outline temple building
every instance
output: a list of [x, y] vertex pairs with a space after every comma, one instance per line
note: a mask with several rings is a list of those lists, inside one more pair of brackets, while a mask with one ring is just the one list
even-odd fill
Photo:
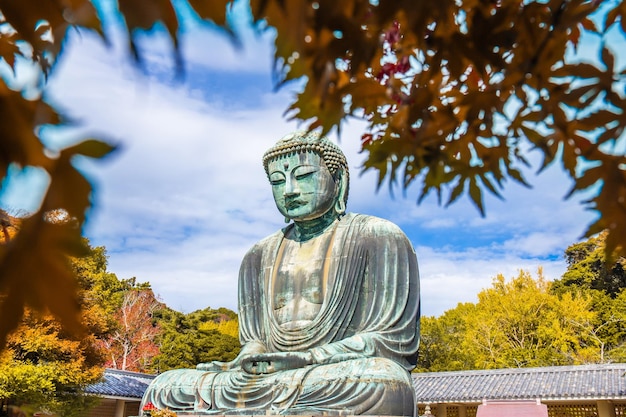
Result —
[[626, 363], [619, 364], [594, 364], [590, 365], [545, 367], [423, 373], [414, 373], [413, 377], [418, 407], [418, 415], [423, 415], [428, 407], [432, 415], [439, 417], [477, 417], [478, 406], [500, 403], [530, 401], [547, 405], [549, 417], [626, 417]]
[[98, 383], [88, 386], [85, 393], [102, 398], [97, 406], [90, 410], [86, 417], [119, 417], [140, 416], [139, 407], [143, 395], [148, 386], [155, 376], [141, 373], [125, 371], [114, 369], [106, 369], [102, 380]]

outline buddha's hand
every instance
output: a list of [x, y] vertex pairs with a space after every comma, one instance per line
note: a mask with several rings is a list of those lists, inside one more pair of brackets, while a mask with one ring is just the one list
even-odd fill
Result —
[[197, 364], [196, 369], [199, 370], [213, 372], [221, 372], [226, 371], [232, 368], [233, 366], [232, 362], [227, 362], [214, 361], [210, 362]]
[[243, 359], [248, 357], [251, 355], [255, 355], [260, 354], [266, 351], [265, 346], [261, 343], [256, 341], [252, 341], [245, 344], [242, 348], [238, 356], [234, 360], [227, 362], [214, 361], [205, 363], [201, 363], [196, 366], [197, 371], [198, 370], [213, 372], [222, 372], [237, 368], [241, 366]]
[[274, 353], [264, 353], [251, 355], [242, 359], [241, 366], [244, 371], [251, 374], [267, 374], [292, 369], [298, 369], [314, 363], [313, 355], [309, 352], [276, 352]]

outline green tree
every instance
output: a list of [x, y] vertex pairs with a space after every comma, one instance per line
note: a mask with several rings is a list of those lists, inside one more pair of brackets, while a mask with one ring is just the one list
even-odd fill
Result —
[[578, 289], [591, 289], [600, 291], [614, 299], [626, 286], [626, 257], [616, 257], [615, 263], [611, 264], [607, 262], [607, 255], [605, 250], [607, 233], [604, 232], [583, 242], [577, 243], [568, 247], [565, 252], [565, 257], [568, 267], [560, 280], [555, 281], [555, 291], [559, 292], [571, 287]]
[[[571, 193], [597, 185], [588, 207], [599, 212], [599, 218], [587, 231], [588, 237], [607, 228], [606, 253], [626, 254], [626, 158], [615, 146], [626, 126], [626, 98], [623, 93], [624, 70], [616, 67], [611, 34], [623, 40], [626, 27], [626, 5], [623, 1], [569, 0], [528, 1], [452, 0], [431, 1], [363, 0], [249, 0], [256, 27], [270, 26], [276, 29], [275, 76], [279, 85], [299, 78], [305, 86], [288, 109], [290, 117], [304, 120], [310, 129], [338, 130], [349, 116], [364, 119], [370, 124], [361, 139], [367, 157], [364, 168], [378, 170], [380, 182], [400, 183], [403, 188], [417, 180], [423, 183], [419, 201], [433, 191], [449, 205], [465, 193], [483, 214], [483, 192], [498, 195], [507, 180], [527, 184], [520, 168], [528, 164], [529, 148], [543, 156], [541, 168], [558, 161], [575, 181]], [[0, 80], [0, 178], [5, 176], [10, 166], [42, 168], [52, 180], [39, 210], [26, 220], [13, 245], [0, 248], [0, 291], [11, 294], [11, 301], [1, 303], [0, 347], [9, 331], [17, 326], [24, 305], [49, 309], [75, 331], [80, 328], [74, 304], [71, 271], [57, 267], [68, 252], [80, 253], [80, 229], [90, 204], [91, 185], [70, 163], [74, 155], [102, 158], [112, 147], [92, 140], [64, 150], [56, 158], [37, 137], [39, 125], [60, 123], [61, 117], [39, 96], [13, 90], [5, 79]], [[31, 61], [40, 68], [42, 85], [62, 49], [64, 37], [71, 25], [103, 32], [95, 9], [88, 0], [0, 0], [0, 61], [14, 69], [17, 58]], [[171, 36], [180, 65], [178, 19], [174, 1], [119, 0], [118, 5], [129, 31], [130, 51], [138, 58], [142, 55], [133, 40], [137, 30], [150, 30], [159, 22]], [[228, 0], [188, 0], [200, 19], [211, 21], [236, 38], [227, 18]], [[570, 58], [566, 51], [576, 49], [583, 35], [596, 38], [600, 64]], [[46, 212], [63, 209], [73, 221], [61, 227], [46, 222]], [[31, 293], [23, 288], [40, 288]]]
[[236, 314], [228, 309], [222, 308], [216, 310], [208, 308], [185, 314], [166, 308], [154, 313], [162, 332], [157, 339], [159, 344], [160, 354], [155, 357], [152, 365], [155, 371], [162, 372], [170, 369], [183, 368], [194, 368], [198, 363], [209, 362], [214, 360], [227, 361], [234, 359], [240, 350], [239, 339], [230, 335], [221, 332], [213, 326], [217, 324], [236, 320]]
[[[124, 293], [129, 290], [137, 286], [135, 279], [121, 280], [113, 273], [108, 270], [108, 259], [105, 247], [91, 247], [87, 239], [83, 239], [83, 244], [89, 249], [85, 255], [78, 257], [70, 257], [70, 266], [77, 279], [80, 288], [84, 290], [80, 294], [84, 302], [101, 310], [99, 315], [107, 321], [107, 330], [115, 326], [115, 321], [114, 317], [115, 313], [121, 306]], [[139, 284], [140, 288], [144, 288], [146, 284]]]
[[617, 362], [626, 362], [626, 289], [623, 289], [612, 301], [610, 305], [610, 309], [607, 315], [608, 317], [604, 323], [610, 324], [613, 328], [609, 335], [610, 335], [607, 356], [608, 361]]
[[565, 256], [568, 266], [567, 270], [560, 279], [554, 282], [552, 289], [555, 294], [572, 293], [585, 293], [591, 300], [591, 308], [597, 315], [594, 325], [593, 335], [602, 347], [602, 361], [623, 361], [626, 357], [624, 353], [626, 349], [626, 258], [617, 256], [614, 264], [608, 263], [605, 248], [606, 233], [602, 233], [597, 236], [572, 245], [566, 249]]

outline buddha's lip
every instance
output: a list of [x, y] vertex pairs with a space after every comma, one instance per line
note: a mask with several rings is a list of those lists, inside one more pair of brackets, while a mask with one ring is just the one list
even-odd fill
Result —
[[300, 200], [291, 200], [287, 202], [285, 202], [285, 207], [288, 209], [293, 209], [308, 204], [304, 201]]

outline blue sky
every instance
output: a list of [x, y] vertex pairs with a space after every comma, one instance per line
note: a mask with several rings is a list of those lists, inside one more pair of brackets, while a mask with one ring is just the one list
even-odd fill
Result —
[[[159, 35], [143, 38], [144, 70], [132, 66], [123, 40], [117, 39], [108, 49], [93, 33], [73, 33], [46, 90], [46, 97], [80, 125], [72, 129], [49, 129], [43, 138], [55, 147], [84, 136], [102, 137], [120, 145], [120, 150], [106, 161], [79, 161], [80, 167], [94, 183], [96, 205], [84, 230], [93, 245], [105, 245], [109, 255], [109, 269], [121, 278], [135, 277], [140, 281], [149, 281], [161, 299], [173, 308], [187, 312], [210, 306], [236, 309], [237, 276], [240, 260], [253, 243], [285, 225], [275, 206], [261, 163], [262, 153], [282, 136], [302, 126], [283, 117], [298, 84], [274, 92], [270, 71], [272, 64], [271, 34], [259, 37], [245, 35], [244, 49], [234, 50], [225, 36], [209, 28], [193, 27], [182, 36], [182, 49], [186, 63], [184, 80], [176, 79], [170, 45]], [[400, 225], [414, 244], [420, 266], [423, 315], [437, 315], [461, 302], [476, 301], [476, 294], [500, 272], [511, 278], [522, 268], [534, 272], [541, 266], [547, 279], [559, 278], [566, 268], [562, 255], [567, 246], [577, 241], [596, 216], [579, 204], [584, 196], [563, 200], [572, 182], [554, 165], [538, 176], [530, 169], [526, 174], [534, 189], [529, 190], [514, 183], [507, 183], [503, 201], [486, 197], [487, 216], [483, 218], [466, 198], [446, 209], [438, 206], [433, 195], [417, 206], [417, 186], [391, 196], [385, 186], [377, 193], [375, 172], [358, 175], [364, 156], [358, 148], [365, 124], [353, 120], [344, 127], [339, 143], [348, 157], [352, 181], [348, 210], [384, 217]], [[41, 181], [31, 175], [9, 183], [0, 197], [0, 204], [14, 211], [34, 209]]]

